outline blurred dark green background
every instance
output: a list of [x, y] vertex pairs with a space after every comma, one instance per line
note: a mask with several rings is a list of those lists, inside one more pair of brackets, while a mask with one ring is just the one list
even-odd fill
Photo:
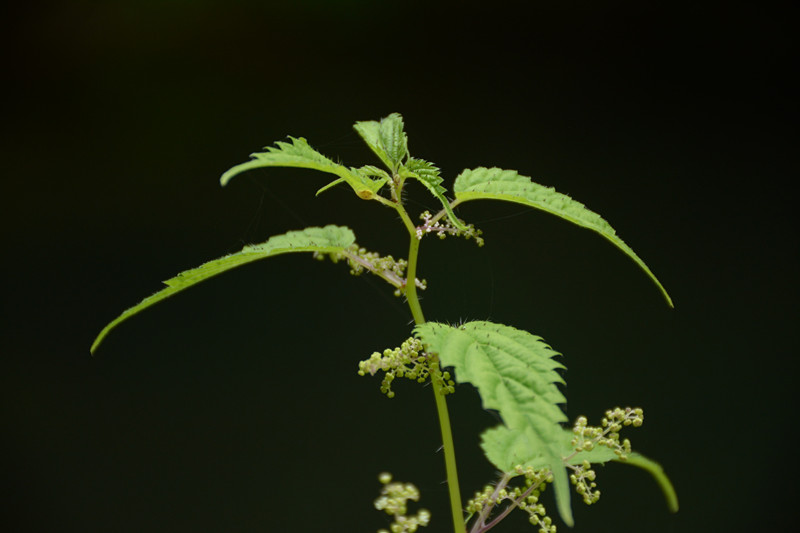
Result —
[[[408, 384], [390, 401], [378, 392], [379, 379], [358, 378], [355, 363], [375, 350], [398, 344], [408, 335], [410, 316], [387, 286], [304, 256], [278, 258], [222, 275], [118, 327], [93, 359], [88, 349], [100, 327], [180, 271], [287, 230], [328, 223], [350, 225], [364, 246], [403, 257], [403, 229], [391, 214], [341, 188], [313, 197], [327, 177], [302, 170], [254, 171], [220, 190], [217, 176], [250, 153], [287, 135], [304, 136], [321, 151], [352, 166], [375, 162], [350, 125], [397, 111], [404, 115], [413, 155], [436, 161], [450, 181], [465, 166], [511, 167], [576, 198], [604, 216], [651, 267], [671, 293], [677, 307], [671, 311], [638, 268], [603, 239], [543, 214], [508, 205], [465, 205], [458, 214], [482, 228], [488, 244], [482, 250], [465, 241], [425, 241], [420, 272], [431, 283], [422, 304], [431, 320], [492, 319], [537, 332], [565, 355], [569, 417], [599, 418], [606, 407], [644, 406], [648, 423], [630, 435], [636, 449], [661, 461], [680, 493], [681, 512], [670, 516], [657, 488], [644, 473], [617, 464], [600, 470], [601, 502], [589, 509], [575, 500], [576, 532], [781, 531], [796, 496], [791, 431], [796, 414], [797, 237], [790, 179], [795, 176], [795, 11], [770, 2], [655, 6], [634, 1], [586, 2], [240, 2], [166, 1], [29, 3], [3, 15], [2, 232], [1, 502], [0, 531], [17, 532], [373, 531], [387, 523], [371, 505], [382, 469], [417, 484], [435, 520], [430, 532], [449, 532], [444, 474], [431, 391]], [[450, 401], [466, 499], [495, 475], [477, 448], [478, 433], [497, 421], [466, 387]], [[534, 531], [521, 518], [498, 531]], [[414, 210], [431, 204], [422, 193], [411, 192]]]

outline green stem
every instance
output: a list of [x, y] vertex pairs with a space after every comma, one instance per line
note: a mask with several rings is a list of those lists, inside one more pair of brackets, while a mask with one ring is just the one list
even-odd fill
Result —
[[[453, 437], [445, 397], [444, 384], [442, 380], [431, 379], [441, 431], [449, 495], [454, 529], [454, 533], [465, 533], [466, 525], [464, 521], [457, 472]], [[417, 325], [425, 324], [425, 320], [417, 294], [416, 279], [416, 272], [420, 243], [416, 233], [416, 228], [402, 205], [398, 203], [395, 207], [409, 232], [410, 238], [405, 295], [414, 320]]]
[[457, 473], [454, 445], [448, 411], [444, 395], [443, 386], [439, 380], [432, 380], [433, 384], [435, 400], [440, 423], [440, 427], [442, 436], [443, 448], [453, 522], [455, 533], [463, 533], [467, 530], [464, 522], [462, 506]]

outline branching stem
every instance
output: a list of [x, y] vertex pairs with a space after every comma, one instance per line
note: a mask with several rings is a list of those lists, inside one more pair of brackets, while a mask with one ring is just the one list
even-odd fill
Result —
[[[495, 526], [507, 516], [511, 512], [521, 504], [533, 491], [539, 487], [541, 483], [537, 482], [528, 487], [519, 497], [514, 500], [498, 515], [488, 524], [480, 529], [480, 533], [484, 533]], [[506, 484], [509, 480], [504, 477]]]
[[[435, 223], [447, 215], [447, 211], [444, 209], [442, 209], [434, 215], [429, 221], [431, 225]], [[461, 203], [461, 200], [456, 199], [451, 201], [450, 200], [450, 205], [451, 211]]]
[[[454, 533], [466, 533], [466, 526], [464, 520], [456, 465], [454, 444], [448, 411], [445, 398], [444, 383], [436, 379], [431, 379], [432, 383], [442, 438], [448, 488], [454, 529]], [[416, 228], [401, 202], [396, 202], [394, 206], [402, 220], [410, 236], [410, 241], [408, 257], [407, 278], [405, 285], [405, 295], [414, 320], [417, 325], [425, 324], [425, 320], [419, 300], [415, 283], [420, 241], [416, 234]], [[401, 198], [401, 192], [402, 181], [399, 188], [392, 190], [392, 198]], [[437, 367], [434, 371], [442, 371]]]
[[503, 476], [496, 486], [494, 491], [492, 494], [488, 503], [484, 508], [476, 519], [472, 529], [470, 533], [481, 533], [493, 526], [488, 526], [484, 523], [491, 513], [494, 507], [501, 490], [504, 489], [510, 479], [508, 473]]

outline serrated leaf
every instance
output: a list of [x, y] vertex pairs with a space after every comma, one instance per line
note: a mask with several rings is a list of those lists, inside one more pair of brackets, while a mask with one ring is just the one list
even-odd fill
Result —
[[221, 176], [220, 182], [223, 187], [234, 177], [246, 171], [257, 168], [274, 167], [288, 167], [314, 169], [339, 176], [335, 183], [343, 180], [348, 183], [358, 196], [364, 199], [369, 199], [373, 197], [385, 182], [380, 180], [373, 180], [357, 169], [350, 168], [334, 162], [312, 148], [304, 138], [289, 137], [291, 142], [276, 141], [276, 146], [265, 147], [266, 151], [251, 154], [252, 160], [232, 167]]
[[111, 330], [125, 320], [145, 309], [173, 295], [209, 278], [236, 267], [261, 259], [286, 253], [303, 252], [337, 253], [344, 250], [355, 242], [355, 237], [350, 228], [332, 225], [322, 227], [312, 227], [275, 236], [261, 244], [245, 246], [241, 251], [207, 262], [196, 268], [182, 272], [176, 276], [164, 282], [165, 288], [145, 299], [135, 306], [125, 311], [105, 327], [96, 338], [91, 348], [92, 354]]
[[[515, 446], [531, 450], [532, 455], [541, 455], [543, 463], [553, 472], [555, 493], [558, 509], [565, 523], [572, 525], [568, 478], [561, 454], [563, 431], [560, 425], [566, 418], [560, 405], [567, 401], [556, 385], [564, 382], [557, 370], [565, 367], [552, 358], [557, 354], [541, 338], [509, 326], [483, 321], [465, 323], [459, 327], [430, 322], [415, 327], [415, 333], [425, 344], [427, 350], [437, 353], [442, 367], [454, 367], [456, 380], [460, 383], [470, 383], [479, 390], [484, 408], [496, 410], [505, 423], [497, 432], [512, 431], [518, 441]], [[506, 471], [514, 466], [503, 459], [505, 452], [492, 453], [486, 455], [499, 468]]]
[[616, 235], [616, 231], [600, 216], [566, 195], [557, 192], [552, 188], [532, 182], [530, 178], [519, 174], [515, 171], [492, 168], [479, 167], [475, 169], [465, 170], [456, 179], [453, 188], [457, 202], [461, 203], [472, 200], [491, 199], [513, 202], [525, 205], [548, 212], [579, 226], [595, 231], [608, 240], [632, 259], [650, 278], [657, 286], [669, 305], [673, 307], [672, 300], [663, 286], [647, 266], [629, 246]]
[[404, 131], [403, 119], [399, 113], [393, 113], [379, 121], [360, 121], [355, 123], [354, 128], [366, 143], [387, 167], [392, 173], [396, 172], [402, 161], [408, 155], [407, 136]]
[[380, 121], [380, 138], [385, 151], [388, 157], [393, 164], [392, 169], [396, 169], [402, 161], [408, 154], [408, 145], [407, 136], [404, 130], [404, 126], [402, 116], [398, 113], [393, 113]]
[[440, 175], [440, 170], [433, 163], [420, 159], [409, 157], [407, 161], [400, 170], [400, 175], [406, 178], [410, 177], [416, 179], [426, 187], [441, 203], [447, 214], [449, 219], [453, 226], [461, 230], [467, 229], [461, 221], [457, 218], [453, 212], [449, 201], [444, 195], [446, 190], [441, 184], [443, 180]]

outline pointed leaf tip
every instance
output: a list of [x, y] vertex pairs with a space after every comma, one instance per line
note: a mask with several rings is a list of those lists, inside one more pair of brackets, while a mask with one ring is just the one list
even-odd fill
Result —
[[679, 511], [679, 503], [676, 491], [670, 480], [659, 463], [648, 458], [638, 453], [631, 453], [624, 463], [639, 467], [650, 473], [661, 489], [670, 512], [675, 513]]
[[391, 172], [395, 172], [408, 153], [408, 141], [402, 117], [399, 113], [393, 113], [378, 121], [359, 121], [354, 124], [354, 128], [359, 134], [363, 140]]
[[[289, 167], [310, 169], [337, 175], [338, 179], [330, 186], [344, 181], [348, 183], [357, 195], [362, 198], [372, 198], [385, 182], [380, 179], [373, 179], [365, 172], [336, 163], [312, 148], [303, 137], [294, 138], [289, 136], [290, 142], [279, 141], [273, 146], [266, 147], [264, 152], [251, 154], [251, 160], [232, 167], [221, 176], [220, 182], [223, 187], [232, 179], [242, 173], [251, 169], [271, 167]], [[328, 187], [322, 187], [316, 194], [323, 192]]]
[[519, 174], [515, 171], [496, 168], [479, 167], [465, 170], [456, 178], [453, 188], [458, 203], [481, 199], [491, 199], [518, 203], [550, 213], [581, 227], [594, 231], [608, 240], [635, 262], [655, 284], [670, 307], [674, 307], [672, 300], [664, 287], [649, 268], [625, 242], [617, 236], [615, 231], [607, 221], [581, 203], [564, 194], [556, 192], [555, 189], [535, 183], [528, 177]]
[[296, 252], [311, 252], [334, 253], [343, 251], [355, 242], [355, 236], [349, 228], [342, 226], [329, 225], [324, 227], [311, 227], [274, 236], [260, 244], [246, 246], [239, 252], [207, 262], [196, 268], [182, 272], [165, 282], [166, 287], [145, 299], [133, 307], [127, 310], [103, 328], [91, 346], [90, 351], [93, 355], [106, 336], [118, 325], [132, 316], [169, 297], [209, 278], [241, 265], [271, 256]]

